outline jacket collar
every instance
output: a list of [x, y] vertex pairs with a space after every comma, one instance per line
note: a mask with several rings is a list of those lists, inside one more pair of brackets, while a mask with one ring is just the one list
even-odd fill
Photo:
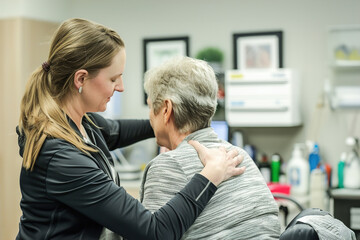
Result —
[[66, 116], [68, 121], [70, 125], [75, 131], [79, 136], [83, 136], [82, 135], [80, 131], [74, 121], [67, 115]]

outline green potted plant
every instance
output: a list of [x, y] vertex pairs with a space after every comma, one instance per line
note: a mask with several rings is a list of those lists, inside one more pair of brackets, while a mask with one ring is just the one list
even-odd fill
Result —
[[216, 72], [218, 72], [222, 71], [222, 65], [224, 57], [224, 55], [222, 51], [219, 48], [215, 47], [207, 47], [202, 49], [196, 54], [196, 58], [199, 59], [206, 61], [213, 67]]

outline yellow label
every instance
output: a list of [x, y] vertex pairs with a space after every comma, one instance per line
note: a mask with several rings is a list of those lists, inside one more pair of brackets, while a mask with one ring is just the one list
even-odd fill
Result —
[[232, 74], [230, 75], [231, 79], [242, 79], [243, 78], [243, 74]]

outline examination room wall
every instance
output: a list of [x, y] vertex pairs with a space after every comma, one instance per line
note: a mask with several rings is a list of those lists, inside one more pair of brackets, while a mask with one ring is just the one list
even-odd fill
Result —
[[[345, 138], [349, 135], [360, 136], [359, 122], [355, 117], [359, 111], [333, 111], [329, 107], [323, 91], [325, 79], [329, 77], [329, 69], [326, 56], [327, 44], [327, 31], [330, 26], [360, 24], [358, 12], [360, 8], [360, 1], [356, 0], [340, 1], [336, 0], [300, 1], [272, 0], [229, 0], [221, 1], [211, 0], [181, 1], [159, 0], [114, 0], [110, 1], [80, 0], [53, 1], [39, 0], [24, 0], [10, 1], [0, 0], [1, 7], [0, 16], [0, 77], [1, 97], [0, 180], [0, 239], [13, 239], [17, 232], [20, 214], [19, 205], [20, 197], [18, 182], [21, 160], [18, 156], [16, 137], [14, 130], [18, 120], [19, 106], [25, 83], [32, 70], [46, 60], [48, 44], [45, 39], [50, 39], [50, 34], [60, 22], [70, 17], [83, 17], [113, 27], [125, 41], [127, 53], [127, 62], [124, 77], [125, 91], [121, 96], [120, 108], [123, 118], [148, 118], [148, 108], [144, 104], [142, 83], [143, 73], [143, 49], [142, 42], [144, 38], [190, 36], [190, 56], [194, 56], [202, 48], [208, 46], [217, 46], [225, 52], [224, 70], [233, 68], [233, 53], [232, 34], [246, 32], [283, 31], [283, 59], [284, 67], [299, 70], [301, 86], [301, 105], [302, 125], [297, 127], [257, 128], [241, 128], [248, 143], [256, 145], [259, 149], [269, 155], [276, 152], [281, 153], [285, 160], [289, 160], [294, 143], [315, 140], [320, 144], [322, 157], [335, 168], [341, 152], [345, 150]], [[146, 143], [151, 146], [156, 142], [150, 141]], [[36, 45], [42, 50], [37, 51]]]
[[[246, 142], [257, 146], [259, 150], [269, 155], [276, 152], [281, 153], [285, 160], [289, 159], [295, 143], [309, 140], [318, 141], [323, 159], [335, 166], [341, 152], [345, 150], [345, 138], [349, 135], [360, 136], [360, 128], [355, 120], [358, 111], [331, 111], [324, 95], [324, 87], [325, 79], [329, 77], [330, 70], [327, 60], [327, 36], [329, 27], [337, 25], [349, 25], [360, 24], [360, 19], [357, 12], [360, 7], [360, 1], [329, 1], [325, 0], [315, 1], [287, 1], [283, 0], [267, 1], [236, 0], [220, 1], [187, 1], [177, 2], [164, 0], [150, 1], [115, 1], [104, 4], [84, 0], [75, 2], [74, 8], [85, 6], [88, 10], [72, 16], [81, 16], [95, 20], [115, 28], [125, 40], [127, 51], [127, 63], [124, 77], [125, 91], [122, 95], [122, 112], [124, 118], [139, 117], [147, 117], [148, 109], [143, 103], [142, 87], [143, 67], [143, 38], [169, 37], [187, 35], [190, 39], [190, 56], [194, 56], [202, 48], [208, 46], [217, 46], [225, 52], [224, 70], [233, 68], [233, 54], [232, 33], [257, 32], [279, 30], [283, 30], [283, 57], [284, 67], [297, 70], [300, 74], [301, 90], [301, 105], [302, 125], [297, 127], [271, 128], [241, 128], [244, 134]], [[107, 10], [98, 11], [102, 8]]]
[[0, 110], [2, 113], [0, 119], [0, 129], [1, 133], [0, 142], [0, 240], [14, 239], [17, 233], [19, 220], [21, 214], [19, 205], [20, 199], [19, 178], [19, 174], [21, 166], [21, 159], [18, 154], [17, 139], [15, 128], [18, 123], [20, 101], [25, 88], [25, 84], [29, 74], [42, 62], [47, 55], [49, 44], [49, 40], [59, 23], [54, 23], [17, 17], [9, 19], [0, 19]]

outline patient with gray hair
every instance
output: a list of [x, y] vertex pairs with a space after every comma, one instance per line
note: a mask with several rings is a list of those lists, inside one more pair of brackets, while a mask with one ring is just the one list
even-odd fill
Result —
[[257, 167], [254, 162], [244, 150], [225, 141], [221, 140], [210, 126], [211, 121], [217, 106], [217, 96], [218, 86], [216, 77], [212, 68], [204, 61], [186, 57], [174, 58], [158, 67], [151, 69], [146, 73], [144, 87], [148, 97], [147, 101], [149, 108], [150, 121], [155, 133], [157, 144], [170, 150], [159, 155], [149, 162], [144, 172], [140, 193], [140, 200], [146, 208], [154, 212], [166, 203], [186, 185], [194, 174], [200, 171], [203, 167], [195, 149], [188, 144], [188, 140], [195, 140], [209, 148], [223, 147], [228, 150], [236, 148], [244, 159], [239, 167], [245, 167], [246, 171], [241, 176], [233, 177], [220, 185], [214, 196], [194, 223], [184, 235], [182, 239], [279, 239], [280, 231], [280, 225], [278, 215], [278, 206]]

